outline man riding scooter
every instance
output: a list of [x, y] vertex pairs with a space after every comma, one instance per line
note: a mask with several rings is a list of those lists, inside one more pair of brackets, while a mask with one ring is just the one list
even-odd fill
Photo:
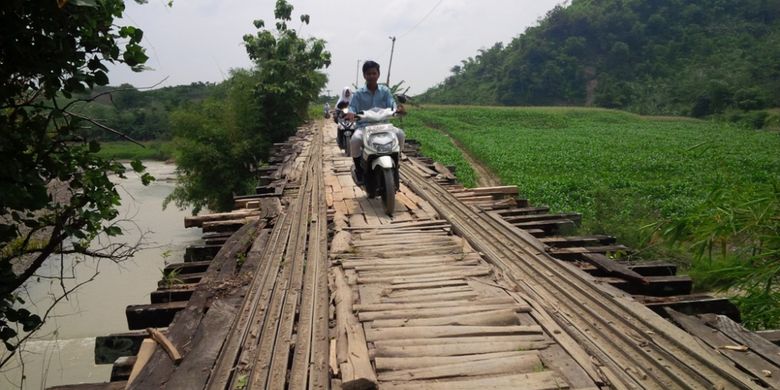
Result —
[[[345, 115], [348, 120], [354, 121], [357, 113], [375, 108], [391, 108], [398, 114], [404, 114], [405, 112], [403, 105], [397, 105], [388, 87], [378, 84], [378, 80], [380, 75], [380, 67], [378, 63], [369, 60], [364, 63], [362, 69], [366, 85], [360, 88], [353, 94], [352, 99], [349, 105], [349, 112]], [[357, 127], [350, 140], [350, 154], [353, 158], [355, 166], [355, 175], [358, 182], [363, 183], [364, 173], [360, 161], [362, 151], [363, 135], [363, 129], [359, 121]], [[401, 129], [397, 129], [397, 134], [399, 145], [403, 146], [405, 135]]]

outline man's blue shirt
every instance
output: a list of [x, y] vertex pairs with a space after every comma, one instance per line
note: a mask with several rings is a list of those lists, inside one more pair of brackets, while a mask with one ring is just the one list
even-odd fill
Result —
[[389, 108], [396, 109], [396, 104], [388, 87], [380, 84], [375, 92], [373, 93], [365, 86], [362, 87], [354, 93], [349, 106], [349, 111], [353, 113], [368, 110], [375, 107], [382, 108]]

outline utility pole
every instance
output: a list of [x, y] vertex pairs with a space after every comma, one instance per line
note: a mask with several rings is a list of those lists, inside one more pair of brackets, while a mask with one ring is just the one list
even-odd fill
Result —
[[388, 67], [387, 76], [387, 83], [386, 81], [388, 88], [390, 85], [390, 72], [392, 64], [393, 55], [396, 38], [395, 36], [391, 36], [388, 38], [392, 40], [391, 53]]
[[359, 88], [358, 79], [360, 67], [360, 59], [357, 59], [356, 71], [355, 88], [355, 89]]

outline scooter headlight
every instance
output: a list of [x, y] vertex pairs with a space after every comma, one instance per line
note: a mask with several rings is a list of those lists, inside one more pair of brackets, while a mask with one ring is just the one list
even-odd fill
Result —
[[368, 141], [369, 146], [379, 153], [391, 153], [397, 144], [397, 138], [394, 133], [384, 132], [370, 133], [367, 141]]

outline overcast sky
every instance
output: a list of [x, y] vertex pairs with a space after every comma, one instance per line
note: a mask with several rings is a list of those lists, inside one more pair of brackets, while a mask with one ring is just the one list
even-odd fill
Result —
[[[497, 42], [508, 43], [563, 0], [359, 0], [289, 0], [294, 7], [292, 27], [304, 36], [324, 39], [332, 56], [332, 64], [325, 71], [329, 78], [327, 88], [333, 96], [342, 88], [355, 82], [358, 60], [372, 59], [380, 63], [382, 74], [380, 81], [386, 81], [391, 45], [390, 35], [397, 37], [391, 72], [391, 85], [403, 80], [413, 94], [420, 93], [442, 81], [450, 74], [449, 69], [467, 57], [477, 55], [480, 48], [487, 49]], [[128, 0], [124, 20], [118, 23], [138, 26], [144, 30], [144, 45], [150, 58], [146, 65], [155, 70], [135, 73], [124, 67], [112, 67], [109, 75], [112, 86], [127, 82], [139, 87], [151, 86], [168, 77], [161, 86], [187, 84], [197, 81], [218, 82], [224, 80], [229, 69], [252, 67], [242, 43], [242, 35], [257, 33], [251, 21], [262, 18], [268, 26], [274, 26], [273, 11], [275, 0], [175, 0], [172, 8], [166, 6], [167, 0], [151, 0], [143, 6]], [[301, 26], [298, 21], [301, 14], [310, 14], [310, 24]], [[358, 85], [363, 85], [362, 74]]]

